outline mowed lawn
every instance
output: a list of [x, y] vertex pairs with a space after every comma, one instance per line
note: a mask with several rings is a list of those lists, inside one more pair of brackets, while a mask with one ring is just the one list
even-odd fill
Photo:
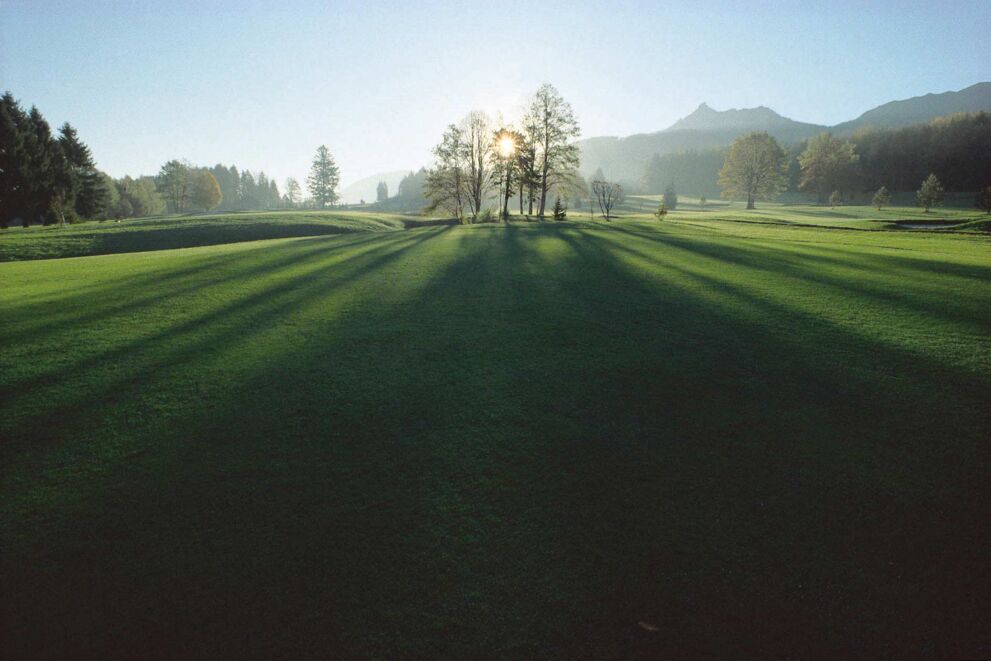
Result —
[[438, 228], [264, 241], [180, 250], [0, 264], [0, 466], [0, 656], [5, 658], [310, 657], [842, 656], [981, 657], [991, 656], [991, 453], [991, 240], [979, 236], [832, 230], [699, 220]]

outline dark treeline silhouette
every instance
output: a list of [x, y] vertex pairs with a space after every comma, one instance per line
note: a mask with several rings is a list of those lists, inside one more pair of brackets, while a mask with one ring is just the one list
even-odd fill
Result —
[[36, 223], [46, 224], [72, 222], [80, 218], [98, 217], [105, 212], [113, 187], [106, 176], [96, 169], [88, 147], [79, 139], [75, 130], [69, 123], [62, 124], [56, 136], [36, 106], [26, 112], [8, 91], [0, 99], [0, 226], [5, 227], [19, 220], [25, 225]]
[[[929, 174], [935, 174], [949, 192], [972, 192], [986, 188], [991, 171], [991, 115], [985, 112], [962, 113], [899, 129], [861, 129], [844, 141], [852, 146], [857, 161], [842, 183], [841, 192], [856, 195], [875, 191], [883, 186], [893, 192], [916, 191]], [[646, 167], [639, 185], [644, 193], [660, 193], [672, 184], [680, 193], [713, 197], [719, 194], [719, 173], [729, 149], [712, 149], [654, 156]], [[816, 191], [802, 186], [803, 176], [801, 158], [814, 138], [791, 145], [788, 150], [788, 192], [805, 192], [817, 199], [823, 197]]]
[[115, 180], [97, 168], [89, 149], [68, 122], [54, 132], [36, 106], [26, 111], [9, 91], [0, 98], [0, 226], [67, 223], [90, 219], [117, 219], [215, 209], [223, 211], [283, 208], [294, 205], [294, 201], [282, 196], [276, 183], [262, 172], [239, 171], [236, 166], [216, 165], [209, 169], [174, 160], [164, 164], [156, 176], [124, 177]]

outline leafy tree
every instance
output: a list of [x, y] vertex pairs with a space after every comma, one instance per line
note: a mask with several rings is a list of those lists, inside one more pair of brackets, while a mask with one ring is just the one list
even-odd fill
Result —
[[567, 210], [562, 201], [561, 196], [556, 196], [555, 203], [553, 211], [553, 217], [555, 221], [562, 221], [566, 220], [567, 214]]
[[218, 182], [213, 174], [210, 170], [202, 169], [195, 174], [191, 198], [191, 202], [195, 207], [202, 208], [207, 211], [216, 207], [222, 202], [223, 198], [222, 192]]
[[991, 214], [991, 186], [987, 186], [979, 192], [976, 198], [976, 206], [977, 208], [985, 211], [986, 213]]
[[552, 85], [544, 84], [537, 90], [528, 107], [523, 125], [533, 125], [536, 129], [534, 137], [537, 149], [536, 160], [537, 187], [539, 192], [539, 203], [538, 216], [544, 217], [547, 193], [552, 186], [568, 177], [577, 170], [580, 156], [579, 148], [573, 141], [580, 136], [580, 129], [570, 104], [566, 102]]
[[884, 186], [883, 186], [877, 190], [872, 199], [872, 204], [879, 212], [884, 207], [890, 204], [891, 197], [888, 189]]
[[799, 157], [798, 161], [801, 167], [800, 189], [814, 191], [820, 204], [825, 202], [830, 191], [839, 190], [850, 190], [855, 181], [859, 159], [851, 142], [839, 140], [828, 133], [823, 133], [809, 140], [805, 149]]
[[328, 203], [335, 204], [338, 199], [337, 187], [339, 183], [339, 169], [326, 146], [321, 145], [316, 152], [307, 181], [308, 187], [317, 205], [322, 208]]
[[156, 186], [163, 195], [170, 210], [174, 213], [182, 213], [187, 205], [191, 191], [191, 178], [190, 167], [187, 163], [176, 160], [170, 160], [162, 166], [156, 179]]
[[467, 206], [464, 138], [460, 127], [451, 123], [445, 131], [439, 144], [434, 148], [435, 166], [428, 173], [425, 185], [425, 194], [428, 200], [426, 212], [431, 213], [441, 210], [451, 214], [463, 223]]
[[602, 180], [598, 180], [592, 182], [592, 190], [604, 218], [608, 221], [611, 219], [611, 211], [615, 204], [621, 201], [623, 196], [623, 188], [617, 183], [613, 183]]
[[377, 183], [376, 196], [376, 202], [383, 202], [387, 201], [389, 196], [388, 191], [388, 186], [385, 181], [381, 181]]
[[755, 209], [755, 200], [772, 198], [784, 188], [786, 180], [785, 173], [786, 155], [775, 139], [765, 132], [752, 132], [736, 139], [732, 145], [719, 175], [720, 183], [723, 189], [723, 196], [728, 198], [743, 197], [747, 200], [747, 209]]
[[829, 197], [830, 206], [834, 208], [843, 204], [843, 194], [838, 190], [836, 190], [831, 193], [830, 198]]
[[663, 221], [668, 213], [668, 209], [665, 203], [663, 201], [658, 207], [654, 215], [658, 221]]
[[301, 189], [299, 184], [295, 178], [289, 177], [285, 183], [287, 201], [290, 207], [296, 206], [301, 200]]
[[663, 203], [668, 210], [676, 210], [678, 201], [678, 197], [673, 184], [673, 183], [667, 186], [663, 195]]
[[917, 197], [919, 205], [923, 208], [926, 214], [932, 208], [940, 205], [944, 198], [944, 188], [940, 182], [934, 174], [930, 174], [922, 184], [921, 188], [917, 192]]

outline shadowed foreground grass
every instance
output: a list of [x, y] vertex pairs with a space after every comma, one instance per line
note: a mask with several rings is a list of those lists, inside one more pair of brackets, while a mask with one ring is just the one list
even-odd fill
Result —
[[604, 224], [449, 228], [256, 242], [197, 249], [0, 265], [5, 345], [0, 356], [0, 586], [0, 657], [508, 656], [758, 655], [798, 657], [880, 653], [934, 657], [978, 657], [991, 655], [988, 446], [991, 423], [991, 242], [978, 237], [851, 232], [756, 225]]

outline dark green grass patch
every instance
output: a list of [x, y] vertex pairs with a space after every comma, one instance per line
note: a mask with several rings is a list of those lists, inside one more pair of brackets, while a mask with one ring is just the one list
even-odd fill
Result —
[[309, 211], [283, 211], [279, 212], [259, 212], [196, 216], [177, 216], [119, 221], [89, 222], [60, 228], [56, 226], [16, 228], [0, 231], [0, 261], [69, 257], [173, 249], [267, 239], [350, 233], [360, 231], [389, 231], [403, 228], [404, 217], [399, 215]]
[[988, 551], [991, 243], [979, 236], [821, 230], [737, 223], [619, 222], [443, 228], [245, 243], [196, 249], [0, 265], [4, 342], [0, 356], [0, 624], [2, 657], [537, 657], [860, 656], [987, 657], [991, 586]]

